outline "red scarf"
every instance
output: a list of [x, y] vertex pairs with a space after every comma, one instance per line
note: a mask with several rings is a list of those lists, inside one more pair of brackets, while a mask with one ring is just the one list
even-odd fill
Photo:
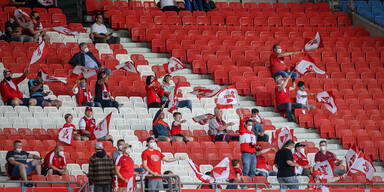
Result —
[[[89, 89], [85, 88], [84, 89], [80, 87], [79, 86], [79, 90], [76, 96], [78, 104], [82, 106], [85, 104], [83, 103], [90, 102], [91, 100], [91, 93], [87, 90]], [[86, 97], [83, 96], [87, 95], [86, 96]]]
[[[111, 99], [111, 95], [109, 91], [109, 89], [107, 83], [103, 83], [102, 86], [102, 98], [103, 100], [107, 100]], [[105, 95], [108, 94], [108, 98], [110, 99], [104, 99], [104, 95]]]

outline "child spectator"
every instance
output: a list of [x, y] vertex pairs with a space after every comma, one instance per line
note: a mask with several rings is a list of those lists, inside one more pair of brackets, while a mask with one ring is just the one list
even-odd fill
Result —
[[63, 126], [63, 128], [73, 128], [73, 139], [76, 140], [81, 140], [81, 136], [80, 135], [76, 129], [75, 125], [72, 124], [73, 116], [70, 114], [66, 114], [64, 117], [66, 122]]
[[254, 107], [251, 111], [251, 116], [250, 118], [253, 122], [253, 131], [255, 134], [257, 138], [257, 141], [268, 142], [269, 140], [269, 135], [265, 134], [263, 130], [263, 126], [262, 125], [263, 121], [259, 114], [259, 110], [255, 108]]
[[[230, 179], [229, 182], [232, 183], [238, 183], [242, 182], [241, 177], [243, 176], [242, 169], [240, 167], [240, 161], [237, 159], [233, 159], [231, 162], [235, 172], [236, 176], [236, 178], [234, 179]], [[241, 186], [237, 185], [227, 185], [227, 188], [225, 189], [244, 189], [245, 187], [246, 186], [240, 185]]]
[[309, 110], [315, 108], [315, 106], [309, 105], [308, 102], [308, 97], [316, 94], [312, 93], [308, 94], [305, 90], [305, 83], [303, 81], [299, 81], [297, 85], [299, 89], [297, 92], [296, 97], [296, 102], [302, 105]]
[[186, 122], [186, 120], [182, 120], [182, 114], [179, 112], [175, 112], [173, 115], [174, 121], [172, 123], [171, 131], [173, 136], [173, 140], [180, 141], [185, 141], [185, 142], [189, 141], [193, 141], [193, 138], [191, 137], [185, 137], [185, 136], [181, 134], [181, 124]]

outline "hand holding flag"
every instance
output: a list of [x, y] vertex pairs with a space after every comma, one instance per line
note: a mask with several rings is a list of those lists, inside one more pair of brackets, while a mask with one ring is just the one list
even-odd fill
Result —
[[212, 85], [214, 86], [204, 87], [196, 87], [195, 86], [194, 91], [190, 92], [190, 93], [195, 95], [199, 98], [206, 98], [215, 96], [220, 90], [221, 89], [220, 86], [216, 85]]
[[111, 111], [106, 117], [107, 118], [105, 118], [100, 122], [99, 123], [96, 127], [93, 133], [96, 139], [99, 139], [103, 137], [108, 135], [109, 133], [109, 126], [112, 113]]
[[322, 70], [316, 66], [315, 62], [312, 57], [308, 54], [305, 54], [305, 57], [296, 65], [295, 70], [299, 72], [301, 75], [305, 75], [313, 73], [324, 74], [325, 74], [325, 71]]
[[318, 48], [324, 47], [322, 41], [321, 41], [319, 32], [317, 32], [315, 38], [313, 39], [306, 39], [306, 43], [304, 47], [305, 49], [305, 51], [309, 51], [314, 50]]
[[168, 73], [172, 73], [172, 72], [186, 68], [188, 67], [186, 66], [178, 59], [174, 57], [171, 57], [169, 60], [169, 62], [165, 64], [163, 64], [164, 70]]

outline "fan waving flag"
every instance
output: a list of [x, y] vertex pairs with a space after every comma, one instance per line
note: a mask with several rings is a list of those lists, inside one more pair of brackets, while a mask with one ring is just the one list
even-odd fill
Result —
[[73, 31], [63, 26], [58, 26], [54, 27], [48, 29], [51, 31], [55, 31], [65, 35], [72, 36], [78, 36], [80, 35], [79, 32], [75, 31]]
[[67, 78], [65, 77], [57, 77], [49, 75], [43, 70], [41, 70], [42, 77], [43, 81], [50, 82], [61, 82], [65, 84], [67, 84]]
[[39, 3], [44, 6], [50, 6], [54, 5], [54, 1], [52, 0], [38, 0]]
[[29, 15], [20, 9], [15, 9], [14, 12], [14, 16], [17, 23], [22, 27], [26, 29], [33, 28], [34, 26], [33, 22]]
[[219, 92], [221, 88], [217, 85], [212, 85], [214, 86], [204, 87], [196, 87], [195, 86], [194, 91], [190, 92], [190, 93], [195, 95], [199, 98], [213, 97], [214, 96]]
[[335, 176], [333, 171], [335, 166], [333, 160], [327, 160], [325, 161], [319, 162], [315, 164], [313, 168], [315, 172], [316, 171], [319, 171], [323, 173], [324, 174], [324, 178], [330, 178]]
[[317, 32], [314, 39], [306, 39], [305, 50], [305, 51], [309, 51], [314, 50], [318, 48], [324, 47], [322, 41], [321, 41], [319, 32]]
[[122, 63], [114, 67], [117, 69], [121, 69], [122, 68], [127, 71], [130, 72], [138, 74], [136, 73], [138, 73], [135, 67], [133, 62], [132, 61], [129, 61]]
[[282, 127], [284, 128], [279, 128], [279, 129], [272, 133], [272, 142], [274, 145], [280, 149], [288, 140], [293, 140], [294, 130], [295, 129], [291, 129], [288, 127]]
[[103, 137], [108, 135], [109, 133], [109, 126], [112, 113], [111, 111], [106, 117], [107, 118], [105, 118], [100, 122], [99, 123], [94, 130], [94, 132], [93, 133], [96, 139], [99, 139]]
[[194, 165], [194, 162], [190, 159], [186, 159], [186, 161], [187, 161], [194, 172], [197, 178], [203, 182], [206, 183], [213, 183], [215, 181], [214, 178], [208, 175], [206, 175], [202, 173], [201, 172], [198, 166], [197, 167], [195, 163]]
[[48, 47], [45, 45], [45, 41], [42, 41], [33, 53], [30, 61], [30, 65], [37, 63], [42, 60], [43, 60], [48, 51]]
[[239, 103], [239, 97], [237, 89], [233, 86], [230, 86], [223, 89], [218, 93], [216, 101], [216, 106], [219, 108], [232, 108], [233, 106], [234, 105]]
[[180, 60], [174, 57], [171, 57], [169, 60], [169, 62], [165, 64], [163, 64], [164, 70], [168, 73], [172, 73], [172, 72], [186, 68], [187, 68]]
[[356, 159], [359, 155], [359, 151], [356, 145], [357, 144], [353, 144], [349, 150], [347, 152], [345, 157], [346, 161], [347, 170], [349, 170], [353, 173], [357, 172], [353, 170], [350, 170], [350, 168], [353, 164]]
[[173, 112], [177, 107], [177, 93], [179, 88], [179, 84], [178, 82], [169, 96], [168, 110], [170, 113], [174, 113]]
[[192, 120], [195, 122], [201, 124], [199, 125], [204, 125], [211, 119], [215, 118], [216, 116], [212, 114], [208, 113], [206, 114], [205, 114], [193, 117]]
[[67, 144], [71, 144], [71, 141], [73, 137], [73, 127], [62, 127], [64, 128], [60, 128], [58, 134], [58, 140], [62, 142]]
[[97, 69], [93, 68], [87, 68], [83, 66], [79, 65], [77, 65], [73, 70], [73, 72], [71, 73], [78, 75], [83, 74], [84, 78], [88, 78], [93, 76], [102, 71], [102, 70]]
[[371, 161], [364, 153], [360, 152], [359, 156], [357, 158], [352, 165], [350, 169], [353, 170], [357, 171], [365, 175], [366, 179], [367, 179], [370, 181], [372, 181], [374, 174], [376, 171], [374, 166]]
[[337, 108], [331, 93], [326, 91], [324, 91], [317, 94], [317, 101], [321, 103], [324, 103], [325, 106], [330, 112], [335, 113], [337, 112]]
[[325, 74], [325, 71], [322, 70], [316, 66], [315, 62], [311, 56], [307, 54], [306, 54], [304, 58], [297, 64], [295, 68], [297, 72], [298, 72], [302, 75], [305, 75], [313, 73], [324, 74]]

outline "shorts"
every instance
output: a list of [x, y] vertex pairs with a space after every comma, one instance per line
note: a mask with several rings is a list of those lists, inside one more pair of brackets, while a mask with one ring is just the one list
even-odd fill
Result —
[[[14, 167], [10, 173], [11, 176], [18, 176], [20, 175], [19, 170], [19, 165], [18, 165], [14, 166]], [[32, 161], [31, 161], [27, 163], [28, 167], [27, 166], [26, 171], [27, 175], [31, 174], [32, 172], [35, 168], [32, 164]]]
[[[42, 175], [47, 176], [48, 172], [50, 169], [51, 168], [42, 168], [41, 173]], [[60, 172], [53, 170], [53, 175], [60, 175], [61, 177], [62, 174]]]
[[[23, 102], [22, 106], [29, 106], [29, 104], [30, 98], [18, 98]], [[12, 100], [14, 99], [10, 99], [7, 101], [7, 105], [12, 105]]]
[[42, 104], [44, 101], [47, 102], [51, 103], [53, 101], [50, 99], [44, 99], [44, 97], [32, 97], [37, 100], [37, 104], [35, 105], [40, 106], [42, 106]]

